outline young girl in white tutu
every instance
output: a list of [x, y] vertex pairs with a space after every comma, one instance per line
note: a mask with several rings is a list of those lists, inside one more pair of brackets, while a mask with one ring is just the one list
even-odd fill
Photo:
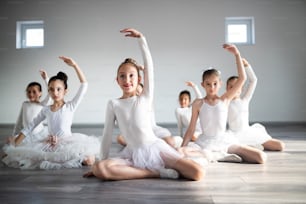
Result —
[[[75, 61], [67, 57], [62, 56], [59, 58], [75, 70], [81, 83], [80, 87], [76, 95], [71, 101], [65, 102], [64, 97], [66, 95], [68, 86], [67, 83], [68, 78], [66, 74], [60, 71], [56, 76], [51, 77], [48, 84], [49, 94], [53, 101], [52, 105], [44, 107], [29, 125], [22, 129], [19, 135], [11, 138], [11, 144], [4, 149], [6, 156], [2, 159], [8, 166], [25, 169], [37, 168], [46, 169], [73, 168], [81, 167], [82, 163], [86, 165], [90, 165], [94, 163], [95, 157], [99, 152], [99, 139], [94, 136], [90, 137], [86, 135], [71, 132], [71, 127], [74, 113], [87, 90], [88, 84], [82, 71]], [[29, 145], [25, 144], [22, 144], [23, 139], [29, 136], [34, 129], [45, 119], [47, 119], [48, 133], [44, 141], [38, 141]]]
[[[120, 98], [110, 100], [107, 105], [104, 129], [101, 146], [101, 160], [92, 166], [92, 170], [84, 175], [84, 177], [95, 176], [104, 180], [119, 180], [130, 179], [153, 178], [177, 178], [179, 174], [188, 179], [195, 180], [201, 180], [204, 175], [204, 170], [201, 166], [190, 160], [184, 159], [175, 149], [170, 146], [163, 140], [154, 135], [151, 122], [152, 106], [154, 84], [153, 73], [153, 64], [150, 52], [145, 38], [141, 33], [134, 29], [125, 29], [120, 32], [127, 34], [125, 35], [129, 37], [138, 38], [144, 62], [144, 85], [142, 93], [138, 97], [136, 89], [141, 80], [139, 73], [139, 66], [130, 58], [126, 59], [119, 67], [117, 71], [117, 82], [123, 93]], [[120, 131], [125, 138], [127, 145], [119, 158], [109, 158], [109, 152], [112, 141], [113, 129], [115, 125], [115, 121], [117, 121]]]
[[[180, 107], [176, 108], [175, 113], [175, 114], [177, 121], [178, 132], [181, 137], [185, 136], [184, 135], [184, 129], [187, 129], [189, 125], [191, 117], [192, 110], [191, 101], [191, 95], [189, 91], [188, 90], [184, 90], [179, 93], [179, 99]], [[187, 80], [186, 85], [192, 87], [192, 88], [195, 92], [196, 98], [202, 98], [202, 95], [198, 87], [192, 82]], [[195, 131], [193, 136], [190, 141], [194, 141], [197, 139], [198, 135], [202, 133], [201, 126], [200, 128], [199, 120], [196, 125]]]
[[182, 147], [187, 146], [188, 143], [193, 135], [198, 118], [199, 118], [203, 133], [198, 138], [195, 142], [198, 150], [203, 150], [213, 152], [222, 152], [230, 154], [235, 154], [241, 157], [244, 161], [252, 163], [264, 163], [266, 159], [266, 154], [259, 150], [246, 145], [242, 145], [231, 135], [226, 133], [226, 128], [228, 108], [230, 102], [233, 98], [238, 90], [242, 87], [246, 79], [246, 75], [242, 63], [240, 53], [235, 45], [224, 44], [223, 48], [227, 50], [235, 56], [237, 67], [239, 77], [232, 89], [227, 91], [222, 95], [218, 97], [218, 92], [221, 86], [220, 72], [215, 69], [210, 69], [203, 72], [201, 84], [206, 91], [206, 95], [204, 98], [195, 100], [192, 106], [192, 115], [190, 123], [184, 137]]
[[[257, 78], [251, 66], [246, 59], [242, 59], [249, 82], [246, 86], [243, 95], [241, 89], [237, 91], [237, 93], [231, 102], [229, 107], [228, 118], [228, 123], [229, 131], [233, 133], [237, 137], [239, 141], [243, 144], [254, 146], [263, 145], [264, 150], [277, 151], [282, 151], [286, 145], [282, 141], [272, 138], [267, 132], [264, 126], [258, 123], [252, 124], [254, 125], [249, 125], [249, 104], [255, 90], [257, 83]], [[228, 78], [227, 83], [227, 90], [231, 90], [234, 86], [238, 79], [237, 75]]]
[[[28, 99], [28, 100], [23, 102], [16, 122], [14, 126], [13, 132], [12, 136], [17, 136], [23, 128], [30, 124], [30, 123], [38, 114], [42, 109], [45, 106], [51, 103], [51, 98], [48, 93], [44, 99], [44, 100], [40, 101], [40, 99], [42, 95], [42, 88], [40, 83], [36, 82], [32, 82], [27, 85], [26, 91], [26, 95]], [[45, 139], [47, 134], [47, 128], [45, 127], [44, 126], [42, 121], [31, 133], [30, 135], [23, 140], [23, 142], [28, 143], [29, 143]], [[49, 78], [45, 70], [40, 70], [40, 74], [42, 78], [43, 78], [46, 85], [47, 87]]]

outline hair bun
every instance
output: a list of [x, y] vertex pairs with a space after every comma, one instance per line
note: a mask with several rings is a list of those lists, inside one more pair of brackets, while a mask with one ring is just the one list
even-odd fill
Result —
[[61, 79], [66, 82], [68, 80], [68, 76], [63, 72], [58, 72], [57, 75], [58, 78]]

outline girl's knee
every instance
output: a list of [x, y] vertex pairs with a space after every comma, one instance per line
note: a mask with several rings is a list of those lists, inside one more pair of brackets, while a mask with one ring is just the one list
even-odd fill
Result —
[[197, 170], [196, 168], [193, 180], [198, 181], [200, 181], [204, 179], [205, 175], [205, 169], [202, 167], [197, 167]]
[[257, 162], [260, 164], [264, 164], [266, 162], [267, 158], [267, 154], [266, 153], [261, 151], [260, 153], [259, 151]]

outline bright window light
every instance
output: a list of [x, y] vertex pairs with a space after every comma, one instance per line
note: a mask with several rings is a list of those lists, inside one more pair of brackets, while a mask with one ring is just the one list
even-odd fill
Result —
[[252, 17], [229, 17], [225, 19], [225, 28], [226, 32], [225, 39], [226, 43], [243, 44], [248, 45], [255, 44], [254, 27], [254, 18]]
[[26, 47], [38, 47], [36, 46], [42, 47], [44, 44], [44, 30], [42, 29], [26, 29], [26, 35], [25, 37]]
[[16, 26], [16, 47], [17, 49], [28, 48], [40, 48], [44, 46], [44, 25], [43, 21], [17, 21]]

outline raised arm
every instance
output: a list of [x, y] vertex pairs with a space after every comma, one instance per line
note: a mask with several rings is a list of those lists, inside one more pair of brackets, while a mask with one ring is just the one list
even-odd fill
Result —
[[223, 48], [231, 53], [235, 56], [236, 65], [237, 65], [238, 78], [233, 88], [225, 92], [221, 97], [222, 100], [226, 100], [228, 101], [232, 100], [235, 95], [236, 95], [237, 91], [241, 90], [246, 80], [246, 75], [244, 67], [243, 69], [242, 59], [240, 53], [238, 49], [235, 45], [231, 44], [225, 44], [224, 43]]
[[[41, 76], [44, 81], [47, 88], [48, 90], [48, 84], [49, 78], [47, 72], [45, 70], [41, 69], [42, 70], [39, 70]], [[40, 102], [41, 104], [41, 105], [45, 106], [50, 103], [51, 103], [51, 99], [52, 100], [49, 94], [48, 95], [48, 91], [47, 90], [47, 94], [45, 98]]]
[[120, 32], [125, 34], [126, 37], [130, 37], [139, 38], [139, 44], [141, 51], [144, 63], [144, 85], [142, 94], [146, 95], [152, 98], [153, 98], [154, 83], [153, 68], [153, 62], [149, 48], [147, 44], [147, 42], [143, 34], [140, 32], [132, 28], [127, 28], [120, 31]]
[[257, 78], [251, 66], [247, 60], [243, 58], [242, 61], [245, 68], [246, 74], [248, 78], [249, 82], [248, 83], [247, 88], [244, 95], [243, 94], [242, 99], [247, 100], [251, 100], [252, 97], [254, 93], [257, 83]]
[[76, 62], [71, 58], [63, 56], [58, 57], [62, 60], [68, 65], [74, 68], [81, 83], [83, 83], [87, 82], [86, 78], [83, 72]]
[[196, 97], [197, 98], [202, 98], [202, 95], [197, 85], [190, 81], [186, 81], [186, 85], [192, 87], [195, 93]]

